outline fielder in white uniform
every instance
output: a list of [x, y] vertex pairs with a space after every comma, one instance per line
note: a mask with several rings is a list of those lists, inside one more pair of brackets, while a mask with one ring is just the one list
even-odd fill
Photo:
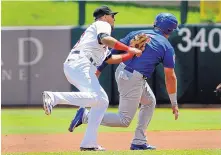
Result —
[[108, 56], [108, 47], [119, 50], [126, 51], [130, 54], [134, 54], [139, 57], [142, 53], [141, 50], [127, 46], [118, 41], [110, 36], [112, 28], [113, 30], [115, 18], [113, 17], [119, 12], [112, 12], [111, 9], [106, 6], [101, 6], [94, 11], [95, 22], [90, 25], [82, 35], [79, 40], [73, 48], [64, 63], [64, 73], [68, 81], [75, 86], [81, 91], [79, 92], [55, 92], [43, 91], [43, 105], [45, 112], [45, 114], [50, 115], [52, 111], [52, 107], [56, 106], [58, 104], [66, 104], [84, 107], [91, 107], [89, 120], [88, 121], [88, 126], [82, 142], [80, 148], [82, 151], [89, 150], [98, 151], [102, 151], [105, 149], [97, 144], [97, 131], [105, 112], [108, 107], [109, 103], [108, 97], [106, 93], [99, 83], [99, 82], [95, 74], [96, 68], [99, 65], [108, 57], [110, 62], [111, 61], [118, 63], [124, 60], [124, 61], [129, 57], [125, 57], [125, 54], [119, 55], [112, 55]]

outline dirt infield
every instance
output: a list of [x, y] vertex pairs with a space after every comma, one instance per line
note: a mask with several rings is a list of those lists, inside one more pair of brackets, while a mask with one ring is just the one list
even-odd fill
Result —
[[[75, 151], [79, 151], [80, 143], [83, 137], [83, 134], [71, 133], [66, 134], [44, 134], [38, 135], [40, 134], [30, 135], [2, 135], [2, 153], [11, 152], [52, 152]], [[196, 149], [217, 148], [221, 148], [221, 130], [211, 130], [213, 131], [207, 130], [209, 131], [169, 131], [149, 132], [147, 133], [148, 137], [148, 141], [153, 145], [157, 146], [157, 149], [161, 150], [164, 149]], [[119, 132], [115, 133], [111, 132], [112, 133], [99, 133], [99, 143], [108, 150], [113, 150], [111, 151], [120, 150], [129, 150], [130, 143], [133, 137], [133, 133], [129, 132]]]

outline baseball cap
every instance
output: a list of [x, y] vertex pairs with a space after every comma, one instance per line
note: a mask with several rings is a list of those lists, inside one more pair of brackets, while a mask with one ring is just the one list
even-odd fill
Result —
[[119, 12], [112, 12], [112, 11], [108, 6], [104, 5], [100, 7], [99, 7], [96, 9], [95, 10], [93, 14], [93, 15], [95, 18], [96, 19], [97, 19], [105, 15], [115, 15]]

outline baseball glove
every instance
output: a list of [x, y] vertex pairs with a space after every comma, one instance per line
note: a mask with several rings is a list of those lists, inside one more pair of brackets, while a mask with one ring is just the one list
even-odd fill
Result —
[[144, 51], [147, 39], [148, 39], [148, 36], [146, 34], [142, 33], [137, 35], [132, 39], [131, 39], [130, 43], [130, 47], [132, 47], [142, 50], [140, 51]]
[[221, 82], [216, 88], [215, 92], [217, 93], [215, 94], [221, 98]]

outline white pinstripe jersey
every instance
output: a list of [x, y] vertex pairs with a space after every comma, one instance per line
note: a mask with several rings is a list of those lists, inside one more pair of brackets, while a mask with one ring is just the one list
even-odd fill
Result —
[[[82, 54], [89, 58], [92, 57], [94, 61], [95, 61], [97, 65], [101, 64], [106, 57], [106, 56], [108, 52], [109, 51], [107, 46], [103, 45], [98, 43], [97, 35], [101, 33], [105, 33], [109, 35], [111, 35], [111, 26], [109, 23], [102, 21], [96, 21], [90, 25], [85, 31], [82, 35], [78, 42], [75, 45], [72, 50], [72, 51], [76, 51], [76, 50], [80, 51], [80, 54]], [[69, 59], [72, 57], [72, 53], [71, 51], [67, 59]]]

